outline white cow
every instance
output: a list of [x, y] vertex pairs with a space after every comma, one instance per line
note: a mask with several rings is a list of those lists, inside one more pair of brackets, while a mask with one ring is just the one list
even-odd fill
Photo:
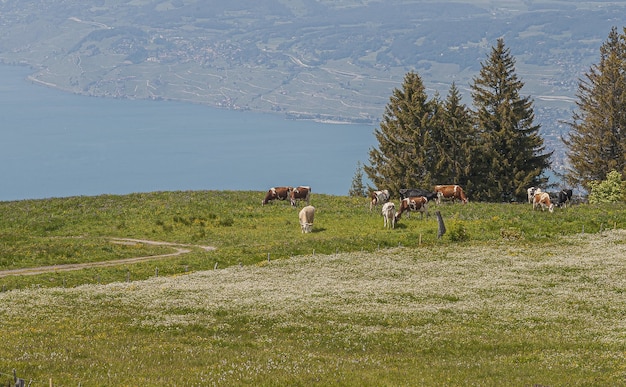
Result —
[[527, 189], [528, 199], [528, 203], [533, 203], [535, 195], [535, 194], [540, 193], [542, 192], [541, 188], [535, 187], [531, 187]]
[[539, 192], [541, 193], [536, 193], [533, 200], [533, 209], [534, 211], [537, 207], [541, 206], [543, 212], [547, 207], [549, 211], [549, 212], [553, 212], [554, 206], [555, 205], [551, 202], [549, 194], [546, 192]]
[[388, 202], [383, 205], [382, 209], [382, 213], [384, 220], [384, 227], [387, 228], [395, 228], [395, 219], [396, 213], [395, 204], [392, 202]]
[[371, 198], [370, 205], [370, 211], [372, 211], [373, 207], [380, 203], [385, 203], [389, 200], [390, 196], [389, 191], [387, 190], [377, 190], [379, 191], [375, 191], [371, 192], [370, 197]]
[[312, 232], [312, 225], [313, 227], [315, 208], [309, 205], [304, 207], [299, 213], [299, 220], [301, 227], [302, 233], [308, 233]]

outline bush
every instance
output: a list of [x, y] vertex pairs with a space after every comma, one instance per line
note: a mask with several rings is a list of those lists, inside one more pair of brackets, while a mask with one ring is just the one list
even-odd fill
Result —
[[606, 180], [600, 181], [591, 181], [589, 185], [591, 192], [589, 196], [589, 203], [593, 204], [602, 203], [612, 203], [624, 200], [623, 196], [624, 188], [624, 182], [622, 182], [622, 177], [620, 173], [614, 170], [608, 173]]
[[466, 241], [470, 239], [470, 237], [467, 230], [463, 224], [459, 222], [456, 222], [451, 225], [449, 230], [448, 233], [451, 241], [458, 242]]

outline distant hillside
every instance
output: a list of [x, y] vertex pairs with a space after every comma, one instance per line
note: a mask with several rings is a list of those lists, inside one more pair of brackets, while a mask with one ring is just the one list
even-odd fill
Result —
[[626, 4], [607, 1], [460, 0], [456, 1], [372, 1], [364, 0], [324, 1], [234, 0], [228, 1], [168, 0], [117, 2], [104, 0], [87, 2], [77, 0], [29, 1], [8, 0], [0, 3], [0, 62], [28, 64], [36, 69], [32, 79], [43, 84], [81, 94], [122, 98], [174, 99], [233, 109], [275, 112], [291, 118], [378, 123], [393, 88], [398, 87], [408, 70], [415, 70], [423, 77], [430, 94], [445, 96], [452, 80], [466, 93], [464, 103], [471, 105], [468, 87], [498, 37], [503, 37], [517, 60], [518, 75], [526, 85], [524, 92], [534, 97], [538, 121], [548, 146], [557, 150], [557, 164], [562, 157], [562, 145], [558, 139], [566, 128], [558, 121], [570, 118], [578, 80], [599, 57], [599, 48], [612, 26], [621, 26]]

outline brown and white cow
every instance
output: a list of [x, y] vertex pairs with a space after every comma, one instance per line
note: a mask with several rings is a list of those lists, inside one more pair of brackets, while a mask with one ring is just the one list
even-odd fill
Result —
[[546, 192], [539, 192], [541, 193], [536, 193], [533, 200], [533, 209], [534, 211], [537, 207], [541, 206], [543, 212], [547, 207], [549, 211], [549, 212], [553, 212], [554, 206], [555, 205], [551, 202], [549, 194]]
[[395, 228], [395, 221], [396, 211], [395, 204], [392, 202], [386, 202], [382, 207], [382, 213], [384, 220], [384, 228]]
[[273, 200], [285, 200], [289, 197], [291, 192], [294, 188], [287, 186], [282, 187], [273, 187], [269, 189], [263, 201], [262, 200], [262, 205], [266, 204]]
[[379, 190], [371, 192], [370, 197], [371, 201], [370, 202], [370, 211], [372, 211], [373, 207], [374, 207], [379, 204], [383, 204], [389, 201], [390, 195], [388, 190]]
[[291, 205], [295, 207], [298, 200], [302, 200], [306, 202], [307, 205], [309, 205], [310, 199], [311, 188], [308, 186], [298, 186], [291, 191], [290, 196]]
[[315, 208], [309, 205], [304, 207], [299, 213], [299, 220], [302, 232], [303, 233], [308, 233], [312, 232], [313, 222], [314, 224], [314, 218]]
[[437, 203], [440, 204], [442, 199], [451, 199], [454, 204], [455, 199], [458, 199], [464, 204], [468, 202], [468, 200], [465, 195], [462, 187], [458, 185], [435, 185], [434, 190], [437, 194]]
[[428, 199], [422, 195], [418, 197], [410, 197], [403, 199], [400, 203], [400, 208], [395, 218], [396, 222], [400, 220], [401, 216], [406, 211], [408, 217], [411, 211], [416, 211], [420, 212], [420, 218], [423, 218], [424, 212], [428, 217], [428, 208], [427, 210]]

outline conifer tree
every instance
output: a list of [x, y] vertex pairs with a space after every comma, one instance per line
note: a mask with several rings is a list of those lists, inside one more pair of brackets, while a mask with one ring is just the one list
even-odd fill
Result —
[[363, 168], [359, 160], [357, 163], [357, 168], [351, 184], [351, 187], [348, 194], [352, 197], [366, 197], [367, 195], [365, 186], [363, 182]]
[[527, 187], [537, 185], [546, 181], [542, 177], [543, 171], [549, 167], [549, 160], [552, 153], [544, 153], [543, 139], [539, 135], [539, 125], [534, 124], [533, 101], [528, 97], [520, 97], [523, 84], [518, 78], [515, 71], [515, 61], [502, 39], [498, 39], [496, 47], [492, 47], [491, 53], [487, 61], [481, 65], [479, 76], [473, 79], [472, 92], [479, 145], [478, 159], [475, 163], [477, 167], [472, 178], [474, 185], [473, 197], [477, 200], [505, 201], [524, 198]]
[[446, 98], [441, 107], [441, 122], [434, 128], [433, 137], [437, 148], [433, 178], [438, 184], [461, 184], [467, 192], [471, 192], [472, 188], [471, 176], [473, 163], [472, 156], [475, 151], [475, 134], [471, 114], [466, 105], [462, 104], [460, 92], [453, 81]]
[[394, 89], [387, 105], [379, 128], [374, 133], [378, 141], [378, 148], [370, 148], [369, 157], [370, 165], [365, 165], [364, 170], [377, 189], [388, 189], [393, 194], [404, 188], [427, 187], [432, 186], [431, 172], [434, 166], [434, 145], [431, 137], [437, 103], [433, 100], [429, 101], [421, 78], [416, 72], [409, 72], [404, 79], [402, 89]]
[[600, 48], [600, 63], [592, 66], [579, 83], [576, 102], [578, 109], [573, 115], [573, 121], [568, 123], [571, 129], [568, 137], [562, 139], [568, 149], [567, 154], [570, 164], [566, 179], [573, 184], [580, 184], [588, 188], [591, 181], [604, 180], [610, 171], [615, 170], [626, 176], [626, 27], [620, 36], [614, 26], [607, 39]]

